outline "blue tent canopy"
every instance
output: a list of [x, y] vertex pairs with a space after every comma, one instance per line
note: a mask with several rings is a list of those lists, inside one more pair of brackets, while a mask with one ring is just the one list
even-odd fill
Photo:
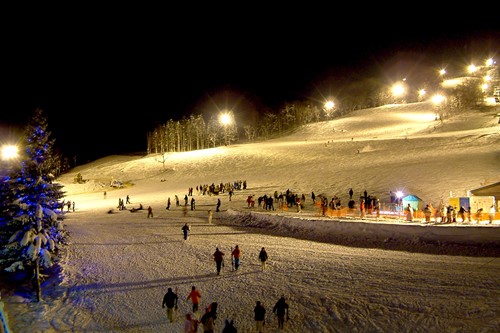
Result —
[[423, 210], [423, 200], [418, 197], [418, 196], [409, 194], [411, 195], [404, 196], [402, 200], [403, 208], [406, 207], [409, 203], [413, 210]]

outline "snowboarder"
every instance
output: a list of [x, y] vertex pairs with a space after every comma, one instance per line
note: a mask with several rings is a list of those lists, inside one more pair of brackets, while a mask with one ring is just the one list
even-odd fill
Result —
[[265, 270], [266, 262], [268, 258], [268, 257], [267, 253], [264, 247], [263, 246], [260, 252], [258, 257], [261, 262], [262, 266], [262, 271], [264, 271]]
[[289, 311], [288, 313], [289, 306], [286, 302], [285, 298], [286, 297], [282, 296], [281, 297], [275, 305], [273, 309], [273, 314], [274, 312], [277, 316], [278, 322], [278, 329], [283, 329], [284, 327], [285, 317], [285, 313], [287, 322], [289, 318]]
[[216, 263], [217, 276], [218, 275], [220, 275], [221, 268], [223, 264], [224, 255], [225, 255], [222, 251], [221, 252], [217, 246], [216, 250], [213, 255], [214, 260]]
[[240, 263], [240, 258], [242, 254], [242, 252], [237, 244], [234, 249], [232, 251], [232, 256], [234, 260], [234, 269], [237, 270], [238, 270]]
[[186, 224], [181, 228], [183, 232], [184, 238], [184, 240], [187, 240], [188, 238], [189, 233], [190, 229], [190, 225], [189, 227], [188, 223], [184, 223]]
[[171, 290], [173, 289], [169, 287], [167, 293], [164, 295], [162, 303], [162, 308], [168, 307], [167, 308], [166, 312], [168, 320], [172, 323], [174, 320], [174, 309], [177, 309], [178, 295]]
[[186, 300], [190, 300], [191, 298], [192, 304], [192, 309], [193, 313], [196, 313], [198, 311], [199, 307], [199, 303], [201, 296], [200, 292], [197, 290], [195, 286], [192, 286], [191, 292], [188, 295]]

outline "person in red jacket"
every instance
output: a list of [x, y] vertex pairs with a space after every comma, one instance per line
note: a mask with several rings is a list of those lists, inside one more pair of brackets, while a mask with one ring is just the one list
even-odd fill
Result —
[[192, 307], [193, 313], [195, 313], [197, 312], [199, 308], [199, 304], [201, 296], [200, 292], [197, 290], [195, 286], [192, 286], [192, 289], [187, 298], [187, 300], [191, 299], [192, 303]]
[[242, 252], [239, 247], [240, 246], [236, 245], [232, 252], [232, 254], [234, 261], [234, 269], [237, 270], [238, 270], [240, 263], [240, 258], [242, 254]]

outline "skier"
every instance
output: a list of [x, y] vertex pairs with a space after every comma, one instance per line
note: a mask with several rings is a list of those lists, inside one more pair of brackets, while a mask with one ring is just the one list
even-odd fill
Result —
[[289, 310], [289, 305], [287, 304], [284, 296], [281, 296], [281, 297], [275, 305], [273, 309], [273, 314], [274, 312], [277, 316], [278, 320], [278, 329], [283, 329], [284, 327], [285, 315], [286, 313], [286, 319], [288, 322], [289, 315], [288, 308]]
[[153, 218], [153, 213], [152, 208], [150, 205], [148, 208], [148, 213], [147, 218]]
[[237, 270], [238, 270], [240, 263], [240, 258], [242, 254], [242, 251], [240, 250], [238, 245], [236, 245], [232, 252], [232, 256], [234, 259], [234, 269]]
[[263, 246], [260, 252], [258, 257], [261, 262], [262, 266], [262, 271], [264, 271], [265, 270], [266, 262], [268, 258], [268, 257], [267, 253], [264, 247]]
[[216, 250], [213, 255], [214, 260], [216, 263], [217, 276], [218, 275], [220, 275], [221, 268], [223, 264], [223, 258], [225, 254], [222, 251], [221, 252], [217, 246]]
[[126, 204], [130, 204], [131, 202], [130, 203], [130, 198], [128, 194], [126, 197]]
[[174, 320], [174, 315], [173, 317], [174, 312], [174, 308], [177, 309], [177, 306], [178, 298], [177, 294], [172, 291], [172, 288], [169, 287], [167, 293], [164, 295], [162, 304], [162, 308], [168, 307], [167, 308], [166, 312], [168, 320], [172, 323]]
[[220, 212], [220, 208], [221, 204], [220, 198], [218, 198], [216, 208], [216, 212]]
[[198, 311], [199, 307], [199, 303], [201, 296], [201, 295], [194, 285], [193, 287], [192, 285], [192, 289], [188, 296], [186, 300], [187, 300], [191, 299], [192, 303], [192, 309], [193, 313], [196, 313]]
[[188, 223], [184, 223], [186, 224], [181, 228], [183, 232], [184, 238], [184, 240], [187, 240], [188, 239], [188, 235], [190, 230], [190, 225], [189, 227]]
[[170, 199], [170, 197], [168, 197], [167, 202], [166, 210], [169, 210], [171, 204]]

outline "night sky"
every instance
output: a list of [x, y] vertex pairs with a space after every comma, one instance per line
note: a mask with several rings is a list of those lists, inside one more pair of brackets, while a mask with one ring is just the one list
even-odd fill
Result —
[[2, 35], [2, 63], [0, 77], [2, 84], [0, 104], [0, 139], [4, 142], [12, 139], [36, 107], [45, 110], [52, 136], [65, 156], [76, 156], [78, 164], [113, 154], [146, 153], [146, 133], [171, 119], [180, 120], [185, 116], [203, 114], [205, 119], [223, 109], [232, 109], [239, 124], [251, 122], [266, 111], [276, 109], [285, 102], [308, 100], [320, 104], [324, 98], [338, 93], [342, 80], [387, 76], [389, 68], [404, 57], [410, 67], [424, 64], [434, 66], [445, 64], [452, 56], [454, 61], [468, 62], [478, 51], [482, 57], [499, 54], [500, 29], [492, 22], [461, 24], [441, 22], [431, 27], [429, 20], [412, 21], [356, 18], [349, 25], [330, 18], [314, 18], [307, 12], [290, 16], [284, 15], [232, 16], [218, 15], [194, 16], [184, 20], [175, 20], [177, 12], [157, 13], [154, 19], [129, 15], [135, 9], [130, 7], [124, 17], [109, 11], [92, 16], [37, 17], [27, 16], [4, 28]]

